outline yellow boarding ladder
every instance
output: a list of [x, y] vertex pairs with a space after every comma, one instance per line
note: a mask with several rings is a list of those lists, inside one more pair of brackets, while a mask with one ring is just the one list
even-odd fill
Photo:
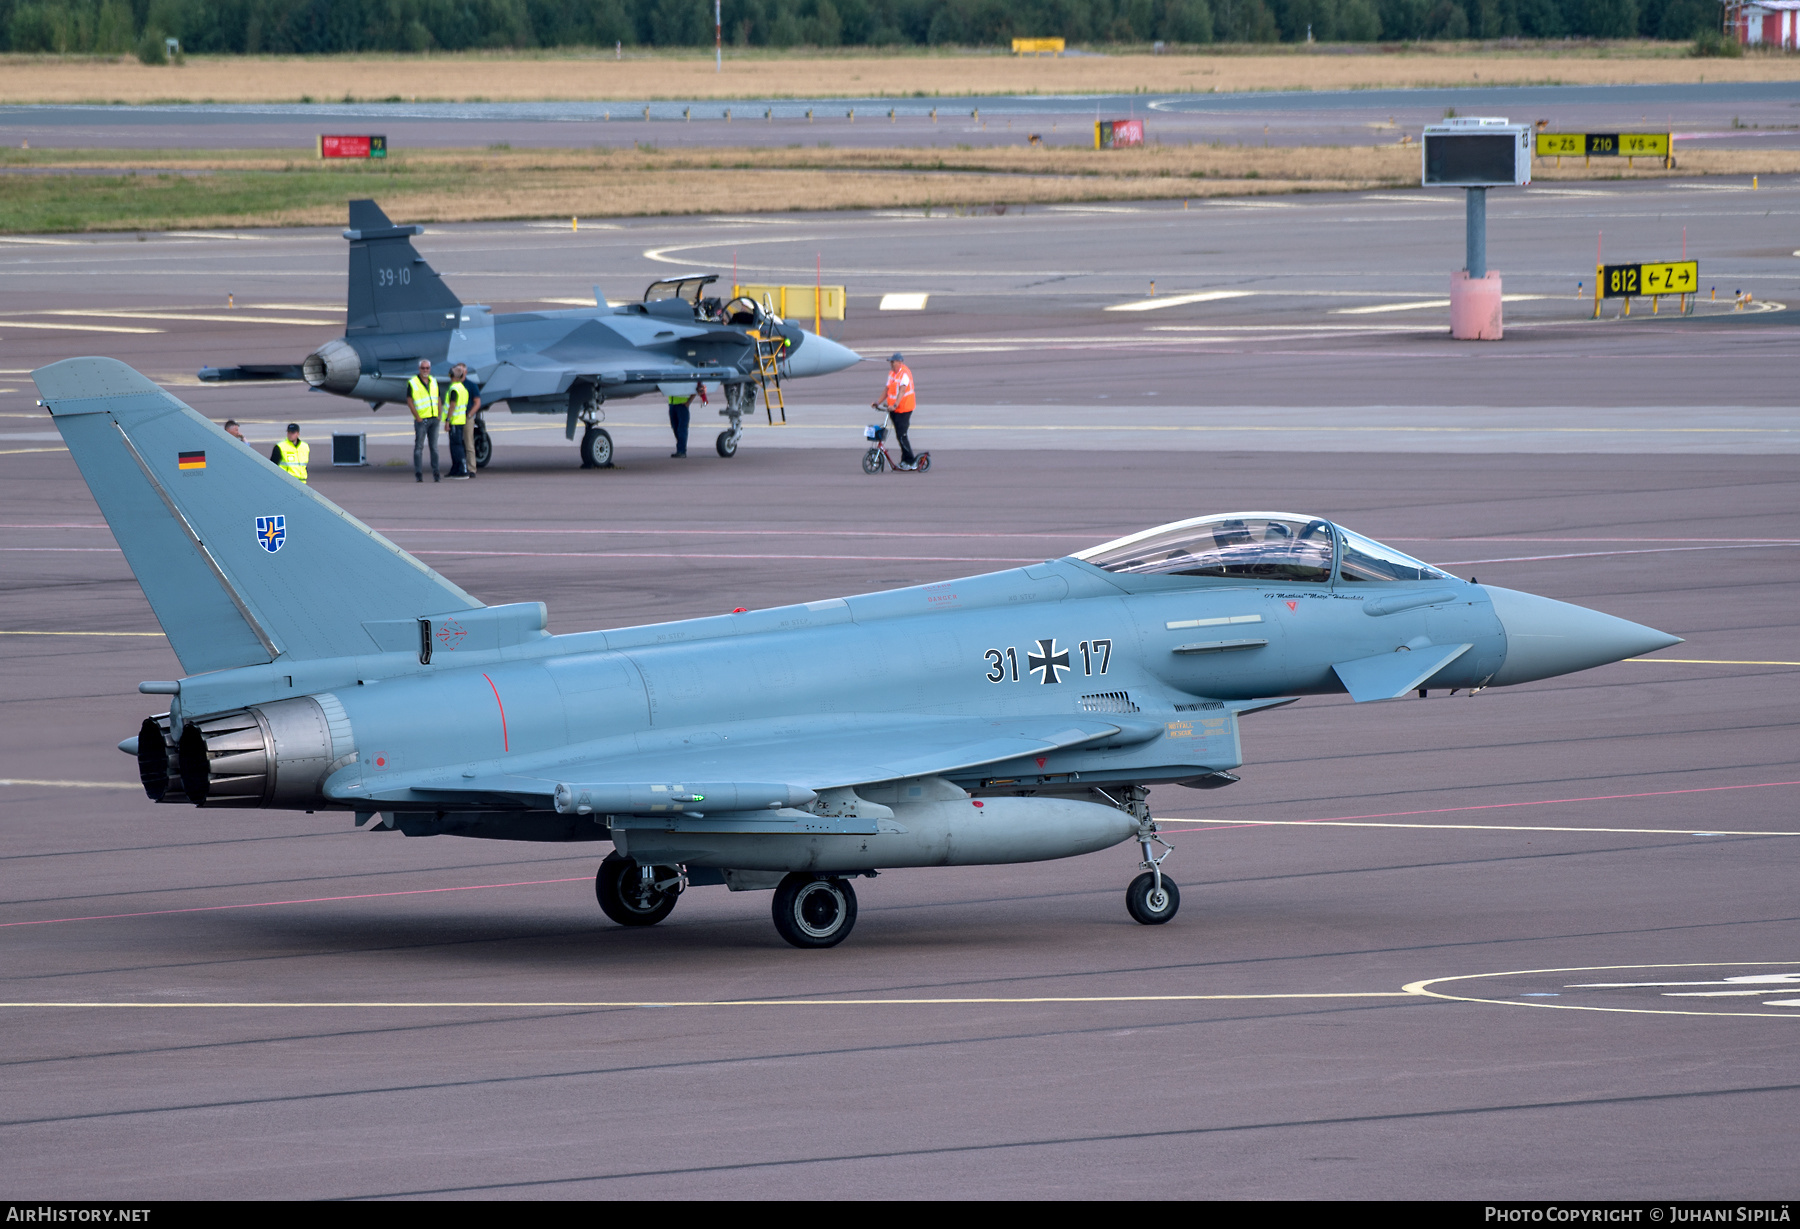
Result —
[[778, 334], [767, 339], [754, 330], [749, 333], [755, 345], [759, 379], [761, 383], [766, 414], [772, 426], [774, 422], [774, 410], [780, 408], [782, 424], [786, 425], [785, 403], [781, 385], [779, 362], [785, 348], [786, 340]]

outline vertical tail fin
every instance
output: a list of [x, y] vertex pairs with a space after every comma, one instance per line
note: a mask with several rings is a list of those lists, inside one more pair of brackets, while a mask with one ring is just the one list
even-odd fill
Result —
[[261, 663], [281, 657], [308, 659], [372, 653], [379, 647], [364, 623], [413, 619], [481, 607], [481, 603], [121, 362], [91, 357], [64, 360], [33, 372], [37, 387], [184, 669], [190, 674]]
[[423, 233], [422, 226], [395, 226], [372, 199], [349, 201], [349, 228], [343, 233], [350, 242], [347, 333], [352, 336], [368, 332], [426, 332], [455, 329], [462, 303], [410, 244], [410, 236]]

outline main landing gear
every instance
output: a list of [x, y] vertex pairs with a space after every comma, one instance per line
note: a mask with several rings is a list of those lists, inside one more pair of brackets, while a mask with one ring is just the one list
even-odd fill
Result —
[[682, 877], [676, 867], [642, 865], [615, 852], [607, 855], [601, 864], [596, 877], [596, 894], [600, 907], [608, 918], [623, 926], [646, 927], [658, 923], [671, 913], [683, 889]]
[[796, 871], [787, 875], [776, 889], [772, 906], [773, 923], [783, 939], [797, 948], [828, 948], [842, 942], [853, 929], [857, 916], [857, 898], [848, 880], [820, 877]]

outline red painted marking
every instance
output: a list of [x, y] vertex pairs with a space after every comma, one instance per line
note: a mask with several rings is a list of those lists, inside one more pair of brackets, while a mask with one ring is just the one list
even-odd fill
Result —
[[499, 697], [497, 688], [490, 677], [484, 673], [482, 677], [489, 682], [498, 706], [502, 725], [503, 743], [503, 751], [509, 751], [509, 737], [503, 703]]
[[1035, 762], [1040, 769], [1046, 765], [1047, 759], [1046, 757], [1037, 757]]
[[[1779, 781], [1773, 782], [1657, 791], [1638, 793], [1450, 807], [1424, 810], [1332, 817], [1300, 821], [1306, 823], [1344, 822], [1482, 810], [1614, 800], [1626, 800], [1659, 796], [1800, 785], [1800, 781]], [[1253, 823], [1223, 824], [1199, 831], [1211, 831], [1264, 826]], [[1705, 825], [1695, 824], [1694, 828], [1703, 830]]]
[[111, 915], [96, 915], [4, 923], [0, 923], [0, 928], [93, 920], [109, 920], [185, 913], [345, 901], [410, 895], [577, 882], [584, 882], [591, 877], [586, 875], [570, 878], [461, 886], [274, 901], [226, 905], [193, 907]]
[[386, 761], [385, 757], [376, 757], [375, 763], [377, 767], [386, 767]]
[[1297, 601], [1287, 601], [1286, 604], [1290, 611], [1297, 611]]
[[746, 613], [749, 608], [739, 607], [733, 609], [730, 613], [736, 614], [737, 613]]
[[975, 807], [984, 807], [984, 802], [976, 800], [971, 803]]

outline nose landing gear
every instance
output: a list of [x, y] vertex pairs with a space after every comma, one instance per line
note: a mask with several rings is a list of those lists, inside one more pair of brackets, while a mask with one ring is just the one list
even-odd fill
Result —
[[[1153, 820], [1146, 816], [1137, 838], [1143, 852], [1145, 873], [1136, 877], [1128, 888], [1126, 896], [1127, 909], [1134, 920], [1145, 925], [1159, 925], [1172, 919], [1180, 907], [1180, 894], [1178, 886], [1162, 872], [1161, 863], [1174, 850], [1159, 836]], [[1162, 846], [1163, 852], [1159, 855], [1152, 855], [1152, 844]]]
[[[1133, 880], [1126, 892], [1127, 909], [1134, 920], [1145, 925], [1160, 925], [1174, 918], [1180, 906], [1180, 888], [1162, 872], [1161, 864], [1174, 849], [1162, 839], [1148, 806], [1148, 789], [1141, 786], [1128, 786], [1116, 795], [1098, 787], [1093, 791], [1107, 802], [1130, 815], [1139, 823], [1135, 838], [1144, 855], [1140, 865], [1144, 872]], [[1162, 847], [1161, 855], [1153, 853], [1152, 845]]]

